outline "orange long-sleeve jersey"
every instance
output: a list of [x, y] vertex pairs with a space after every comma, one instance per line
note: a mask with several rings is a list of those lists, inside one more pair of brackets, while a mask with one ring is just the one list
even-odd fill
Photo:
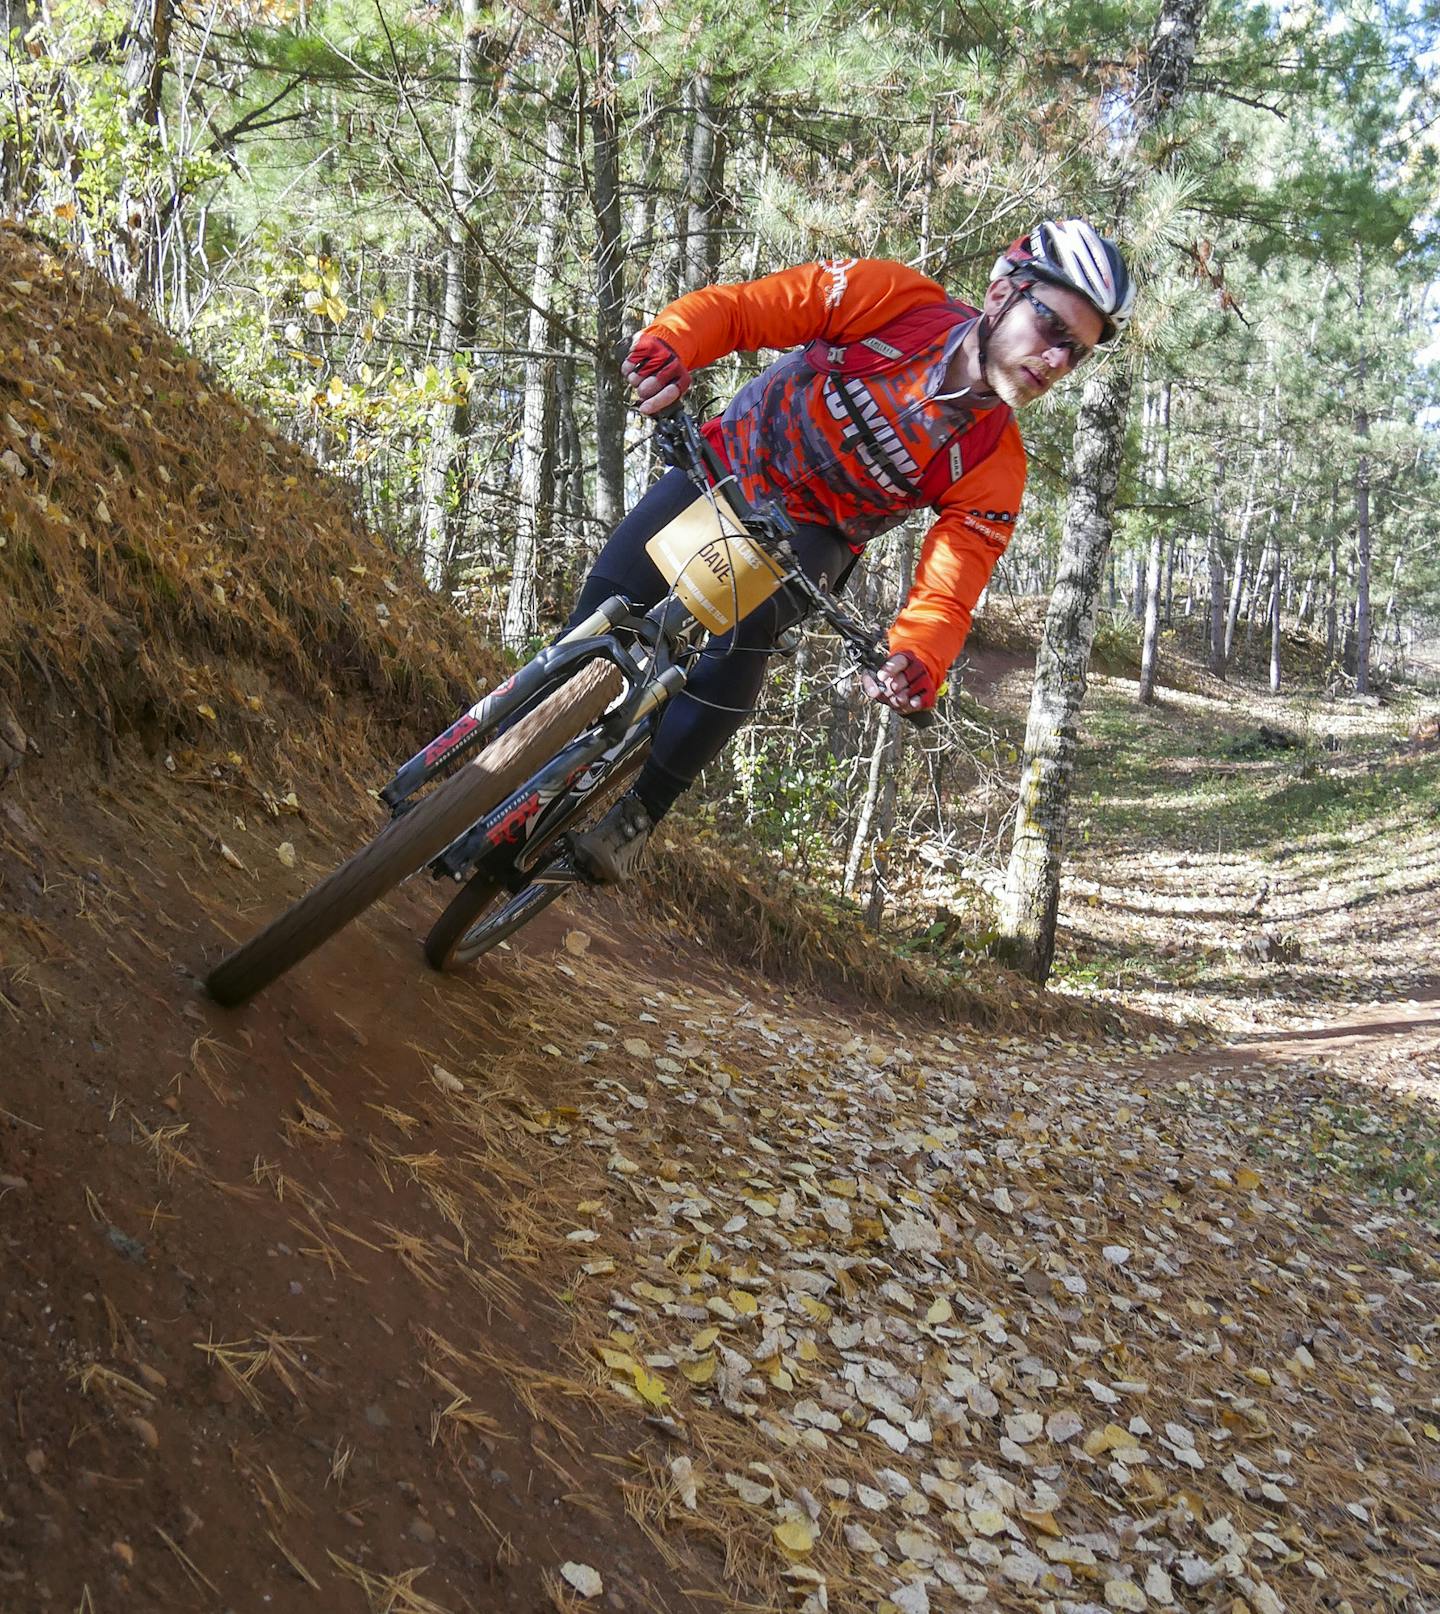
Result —
[[[910, 593], [889, 634], [890, 647], [918, 655], [939, 683], [964, 643], [974, 607], [1008, 541], [1020, 507], [1027, 470], [1024, 449], [1013, 418], [1008, 418], [984, 456], [960, 469], [954, 434], [979, 419], [972, 406], [946, 393], [944, 376], [969, 326], [955, 326], [883, 373], [846, 379], [845, 385], [886, 449], [878, 463], [857, 435], [850, 409], [841, 405], [833, 374], [812, 367], [803, 352], [788, 354], [743, 388], [725, 411], [720, 428], [724, 453], [751, 503], [779, 500], [798, 521], [832, 525], [860, 546], [927, 502], [913, 491], [948, 442], [956, 475], [931, 505], [938, 518], [926, 535]], [[901, 264], [876, 259], [807, 264], [742, 284], [709, 286], [672, 302], [650, 326], [694, 370], [732, 352], [795, 347], [822, 338], [838, 347], [861, 341], [904, 314], [948, 299], [939, 283]], [[889, 474], [897, 469], [911, 488], [907, 493]]]

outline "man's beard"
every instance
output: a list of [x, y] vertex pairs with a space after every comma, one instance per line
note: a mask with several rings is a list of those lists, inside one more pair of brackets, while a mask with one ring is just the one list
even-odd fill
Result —
[[[1037, 389], [1023, 372], [1019, 361], [992, 354], [988, 368], [988, 380], [991, 388], [1011, 409], [1019, 409], [1035, 401], [1049, 389], [1048, 385]], [[1048, 368], [1041, 362], [1028, 361], [1024, 361], [1036, 374], [1048, 376]]]

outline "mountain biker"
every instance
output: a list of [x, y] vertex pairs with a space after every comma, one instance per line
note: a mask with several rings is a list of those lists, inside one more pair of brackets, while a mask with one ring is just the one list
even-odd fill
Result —
[[[1133, 309], [1134, 286], [1117, 246], [1080, 219], [1044, 222], [1011, 244], [996, 262], [980, 310], [952, 301], [938, 282], [898, 262], [838, 259], [792, 268], [751, 282], [704, 287], [671, 303], [635, 340], [622, 369], [644, 415], [659, 414], [686, 393], [694, 371], [734, 352], [800, 346], [747, 383], [705, 432], [752, 505], [780, 502], [797, 525], [792, 545], [802, 570], [838, 592], [867, 542], [927, 504], [938, 517], [924, 540], [911, 591], [888, 635], [889, 658], [879, 674], [862, 676], [868, 696], [903, 713], [928, 709], [966, 637], [972, 611], [1011, 535], [1024, 486], [1027, 459], [1013, 415], [1124, 330]], [[664, 710], [648, 760], [630, 792], [574, 844], [582, 869], [603, 884], [629, 879], [656, 823], [724, 747], [756, 706], [769, 651], [801, 612], [782, 589], [702, 653], [687, 686]], [[645, 551], [646, 542], [697, 496], [684, 472], [672, 468], [614, 530], [583, 586], [572, 622], [617, 593], [646, 608], [665, 596], [667, 584]]]

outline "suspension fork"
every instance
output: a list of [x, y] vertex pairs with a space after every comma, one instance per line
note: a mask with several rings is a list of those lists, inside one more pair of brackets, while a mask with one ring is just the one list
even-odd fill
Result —
[[595, 612], [533, 658], [500, 686], [480, 699], [396, 772], [379, 794], [385, 805], [395, 810], [443, 770], [447, 770], [486, 743], [500, 725], [551, 686], [559, 682], [596, 655], [605, 655], [619, 666], [632, 686], [642, 681], [639, 670], [610, 631], [621, 623], [636, 623], [630, 603], [618, 594], [604, 601]]

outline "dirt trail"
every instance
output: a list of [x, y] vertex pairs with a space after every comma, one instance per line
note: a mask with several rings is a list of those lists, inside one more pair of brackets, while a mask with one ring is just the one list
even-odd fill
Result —
[[[1308, 1174], [1305, 1127], [1333, 1048], [1434, 1059], [1432, 1003], [1229, 1049], [1152, 1050], [954, 1034], [787, 994], [738, 970], [722, 978], [678, 935], [645, 956], [611, 910], [579, 905], [466, 979], [429, 976], [416, 953], [434, 894], [407, 889], [241, 1013], [223, 1013], [198, 995], [193, 969], [331, 861], [329, 823], [237, 815], [229, 798], [144, 769], [112, 779], [29, 768], [0, 797], [7, 1073], [0, 1116], [8, 1430], [0, 1493], [0, 1607], [313, 1608], [477, 1611], [573, 1607], [561, 1566], [592, 1566], [604, 1579], [598, 1607], [676, 1611], [799, 1593], [829, 1608], [1024, 1608], [1087, 1609], [1113, 1578], [1105, 1606], [1173, 1606], [1185, 1574], [1214, 1589], [1179, 1606], [1324, 1607], [1375, 1589], [1398, 1561], [1410, 1588], [1440, 1586], [1419, 1557], [1419, 1525], [1375, 1499], [1436, 1492], [1430, 1345], [1396, 1377], [1394, 1349], [1430, 1337], [1414, 1312], [1440, 1277], [1433, 1238], [1396, 1250], [1386, 1223]], [[1203, 1470], [1089, 1464], [1068, 1431], [1089, 1428], [1091, 1439], [1129, 1440], [1132, 1415], [1200, 1442]], [[1263, 1502], [1218, 1481], [1232, 1414], [1263, 1483], [1285, 1495], [1319, 1576], [1286, 1567]], [[1269, 1280], [1249, 1295], [1245, 1333], [1204, 1348], [1224, 1285], [1209, 1241], [1227, 1228]], [[1308, 1309], [1306, 1361], [1344, 1353], [1400, 1414], [1408, 1448], [1381, 1444], [1391, 1419], [1295, 1364], [1297, 1306]], [[1372, 1310], [1333, 1325], [1311, 1280], [1340, 1262], [1364, 1272]], [[1106, 1521], [1156, 1508], [1181, 1480], [1190, 1499], [1138, 1560]], [[1277, 1467], [1266, 1437], [1303, 1411], [1300, 1470]], [[1336, 1490], [1334, 1441], [1365, 1442], [1379, 1455]], [[1245, 1544], [1227, 1569], [1189, 1516]], [[1163, 1320], [1189, 1308], [1197, 1324], [1189, 1356]], [[1016, 1530], [1003, 1554], [985, 1533], [995, 1508]]]

